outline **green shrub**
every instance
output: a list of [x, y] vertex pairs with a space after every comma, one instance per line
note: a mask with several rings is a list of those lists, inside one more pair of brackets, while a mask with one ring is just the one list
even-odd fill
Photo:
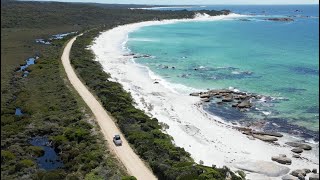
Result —
[[136, 180], [138, 179], [133, 176], [125, 176], [121, 178], [123, 179], [121, 180]]
[[1, 162], [4, 162], [12, 160], [16, 158], [16, 157], [12, 152], [5, 150], [1, 150]]
[[32, 160], [26, 159], [20, 161], [19, 162], [17, 165], [16, 164], [15, 171], [19, 171], [24, 168], [29, 168], [35, 166], [35, 164]]
[[42, 147], [38, 146], [29, 146], [28, 151], [29, 149], [29, 152], [33, 154], [37, 157], [40, 157], [44, 155], [44, 151]]
[[86, 173], [85, 180], [104, 180], [103, 177], [99, 176], [92, 172], [91, 172], [87, 174]]

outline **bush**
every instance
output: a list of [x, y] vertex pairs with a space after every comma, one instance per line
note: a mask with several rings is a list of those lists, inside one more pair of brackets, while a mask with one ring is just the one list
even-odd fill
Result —
[[29, 152], [37, 157], [39, 157], [43, 156], [45, 152], [44, 151], [42, 147], [38, 146], [29, 146], [28, 151], [29, 149]]
[[121, 180], [136, 180], [138, 179], [133, 176], [125, 176], [121, 178], [123, 179]]
[[16, 157], [12, 152], [5, 150], [1, 150], [1, 162], [4, 162], [12, 160], [16, 158]]
[[19, 171], [24, 168], [29, 168], [35, 166], [35, 164], [32, 160], [26, 159], [22, 160], [16, 165], [15, 171]]
[[85, 180], [104, 180], [103, 177], [97, 175], [92, 172], [88, 173], [85, 177]]

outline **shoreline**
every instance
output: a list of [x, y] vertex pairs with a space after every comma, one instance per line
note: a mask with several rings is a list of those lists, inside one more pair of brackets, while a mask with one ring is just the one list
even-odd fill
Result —
[[[126, 91], [130, 92], [138, 108], [143, 110], [152, 117], [156, 117], [159, 121], [168, 125], [170, 129], [166, 129], [166, 133], [172, 136], [176, 145], [184, 148], [189, 152], [196, 162], [203, 161], [205, 165], [211, 166], [213, 164], [221, 167], [225, 165], [233, 169], [239, 164], [251, 161], [263, 161], [272, 162], [271, 157], [281, 154], [292, 155], [291, 148], [283, 144], [291, 137], [286, 135], [278, 141], [281, 146], [276, 146], [257, 140], [251, 140], [237, 130], [230, 128], [233, 125], [227, 123], [220, 118], [209, 114], [195, 104], [199, 103], [199, 98], [175, 92], [170, 84], [156, 75], [148, 68], [142, 65], [136, 64], [131, 57], [124, 57], [125, 52], [124, 47], [129, 33], [146, 26], [167, 24], [180, 22], [218, 20], [241, 17], [244, 16], [232, 14], [228, 16], [218, 16], [214, 17], [202, 16], [198, 16], [194, 19], [151, 21], [131, 24], [120, 26], [102, 33], [94, 40], [95, 44], [91, 48], [96, 55], [104, 70], [112, 75], [114, 81], [119, 82]], [[318, 158], [310, 151], [305, 151], [302, 155], [314, 162], [301, 159], [293, 161], [292, 165], [286, 166], [293, 170], [303, 168], [318, 168]], [[262, 175], [251, 173], [247, 177], [259, 177]], [[154, 84], [155, 78], [160, 83]]]

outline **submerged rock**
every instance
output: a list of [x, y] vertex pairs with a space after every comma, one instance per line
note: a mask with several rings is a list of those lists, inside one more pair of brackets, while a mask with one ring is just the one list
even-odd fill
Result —
[[294, 19], [290, 18], [268, 18], [265, 20], [274, 21], [282, 21], [286, 22], [290, 21], [294, 21]]
[[147, 58], [152, 56], [150, 55], [146, 55], [148, 54], [142, 55], [137, 55], [133, 54], [133, 58]]
[[122, 56], [134, 56], [136, 54], [132, 53], [127, 53], [129, 54], [125, 54]]
[[219, 104], [222, 104], [224, 102], [222, 101], [219, 101], [215, 103]]
[[240, 108], [250, 108], [252, 106], [250, 102], [248, 101], [242, 101], [240, 104], [239, 103], [237, 107]]
[[281, 176], [287, 174], [290, 170], [289, 168], [272, 162], [264, 161], [246, 161], [244, 162], [240, 162], [235, 165], [238, 168], [243, 170], [260, 174], [263, 174], [268, 176], [275, 177]]
[[237, 107], [239, 105], [236, 103], [231, 105], [233, 107]]
[[241, 21], [251, 21], [248, 19], [238, 19]]

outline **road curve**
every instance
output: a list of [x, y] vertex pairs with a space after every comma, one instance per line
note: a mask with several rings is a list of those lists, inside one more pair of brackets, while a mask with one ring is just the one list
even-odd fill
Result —
[[[110, 150], [114, 152], [118, 158], [125, 166], [129, 174], [135, 176], [139, 180], [152, 180], [157, 179], [152, 172], [143, 162], [133, 150], [129, 145], [124, 136], [118, 128], [112, 119], [107, 113], [106, 111], [99, 102], [91, 93], [84, 84], [80, 81], [71, 65], [69, 57], [71, 48], [73, 43], [77, 37], [74, 37], [69, 41], [65, 47], [61, 58], [64, 69], [70, 82], [91, 110], [95, 117], [100, 127], [105, 139], [107, 140]], [[118, 134], [122, 137], [123, 145], [121, 146], [115, 146], [113, 142], [113, 135]]]

